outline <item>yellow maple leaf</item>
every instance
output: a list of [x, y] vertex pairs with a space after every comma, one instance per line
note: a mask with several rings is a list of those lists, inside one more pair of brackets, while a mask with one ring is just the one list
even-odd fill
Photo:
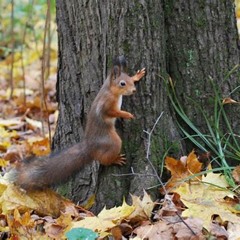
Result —
[[10, 162], [2, 158], [0, 158], [0, 167], [6, 167], [8, 164]]
[[218, 174], [212, 173], [214, 172], [209, 172], [206, 176], [202, 176], [202, 182], [208, 183], [222, 188], [227, 188], [229, 186], [224, 175]]
[[116, 207], [109, 209], [104, 208], [98, 215], [98, 216], [91, 217], [87, 217], [82, 220], [73, 223], [72, 228], [77, 228], [81, 227], [90, 229], [94, 231], [96, 231], [102, 234], [105, 234], [105, 232], [114, 227], [124, 219], [125, 219], [135, 210], [135, 206], [131, 206], [129, 205], [124, 201], [122, 205], [123, 206]]
[[129, 219], [135, 218], [136, 217], [146, 219], [150, 218], [152, 214], [152, 210], [153, 210], [155, 204], [151, 199], [150, 195], [148, 195], [146, 191], [144, 191], [144, 195], [142, 199], [142, 201], [140, 197], [139, 197], [132, 195], [132, 205], [135, 206], [135, 210], [132, 213], [128, 218]]
[[[225, 184], [223, 179], [220, 174], [213, 174], [213, 173], [206, 177], [204, 182], [210, 181], [208, 184], [200, 182], [194, 184], [190, 184], [186, 183], [178, 187], [178, 188], [173, 191], [181, 195], [181, 200], [188, 209], [184, 210], [182, 214], [184, 218], [185, 217], [194, 217], [202, 219], [204, 223], [203, 224], [204, 227], [209, 230], [210, 225], [213, 215], [219, 215], [223, 222], [228, 221], [234, 223], [240, 222], [240, 217], [232, 213], [226, 206], [225, 202], [224, 197], [229, 196], [233, 196], [232, 192], [222, 186]], [[213, 177], [214, 180], [211, 183], [210, 177]], [[220, 186], [218, 188], [217, 185], [219, 182]]]
[[80, 221], [75, 222], [72, 224], [72, 228], [87, 228], [97, 232], [102, 233], [107, 231], [117, 225], [113, 223], [113, 221], [100, 218], [96, 216], [93, 217], [87, 217]]
[[17, 188], [9, 184], [6, 189], [2, 194], [0, 198], [0, 204], [2, 211], [3, 214], [7, 214], [17, 208], [22, 210], [25, 211], [30, 208], [31, 209], [33, 209], [37, 208], [37, 204], [29, 197], [22, 192]]
[[131, 206], [126, 203], [124, 199], [122, 206], [116, 207], [109, 209], [104, 208], [98, 215], [99, 218], [106, 220], [110, 220], [114, 222], [114, 223], [118, 223], [121, 220], [126, 218], [135, 210], [135, 206]]
[[51, 215], [57, 217], [61, 214], [60, 213], [65, 211], [65, 206], [71, 204], [75, 205], [69, 201], [61, 196], [50, 189], [46, 189], [43, 191], [28, 191], [27, 193], [21, 190], [17, 187], [11, 184], [10, 183], [2, 194], [0, 198], [0, 204], [3, 214], [8, 214], [17, 209], [21, 212], [25, 212], [29, 210], [34, 210], [41, 215]]

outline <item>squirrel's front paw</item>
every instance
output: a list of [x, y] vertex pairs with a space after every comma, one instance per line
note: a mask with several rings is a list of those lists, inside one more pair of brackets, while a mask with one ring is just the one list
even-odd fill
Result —
[[143, 76], [147, 73], [146, 72], [145, 68], [142, 69], [137, 71], [137, 73], [132, 77], [133, 79], [133, 81], [138, 81], [143, 77], [145, 77]]
[[129, 113], [128, 113], [126, 117], [128, 119], [134, 119], [135, 118], [133, 114]]

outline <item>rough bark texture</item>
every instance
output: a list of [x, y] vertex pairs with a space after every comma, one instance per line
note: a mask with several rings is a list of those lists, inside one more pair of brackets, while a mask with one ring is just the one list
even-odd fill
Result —
[[[221, 98], [230, 97], [239, 101], [239, 90], [233, 94], [229, 94], [240, 84], [239, 77], [239, 69], [230, 75], [231, 70], [239, 63], [239, 51], [237, 43], [238, 39], [236, 24], [234, 2], [230, 1], [211, 0], [205, 1], [200, 0], [194, 1], [186, 1], [182, 0], [178, 1], [171, 0], [165, 1], [166, 27], [168, 35], [167, 40], [168, 57], [167, 64], [168, 72], [175, 83], [177, 93], [187, 114], [197, 127], [203, 132], [207, 129], [205, 120], [197, 107], [193, 103], [193, 99], [206, 113], [210, 121], [213, 119], [213, 111], [215, 94], [210, 79], [212, 79], [214, 84], [220, 91]], [[235, 133], [239, 134], [239, 128], [235, 128], [240, 122], [239, 107], [233, 105], [225, 108], [229, 112], [229, 117], [235, 130]], [[192, 145], [188, 143], [187, 145], [190, 149]], [[192, 130], [188, 129], [189, 133]]]
[[[117, 125], [123, 140], [123, 153], [127, 155], [128, 162], [126, 166], [120, 168], [114, 166], [106, 168], [95, 163], [83, 169], [75, 179], [61, 188], [61, 192], [76, 201], [82, 202], [87, 200], [92, 194], [96, 194], [96, 210], [101, 209], [103, 205], [111, 206], [122, 202], [123, 196], [128, 196], [129, 192], [141, 195], [143, 188], [150, 188], [157, 183], [156, 177], [146, 175], [152, 174], [152, 170], [145, 158], [146, 154], [146, 135], [142, 130], [150, 130], [160, 113], [164, 110], [164, 114], [156, 130], [157, 134], [153, 136], [151, 159], [156, 165], [160, 165], [161, 155], [169, 146], [171, 141], [178, 136], [168, 110], [166, 95], [162, 81], [157, 75], [165, 73], [166, 65], [164, 27], [164, 17], [162, 5], [159, 1], [81, 1], [72, 0], [70, 1], [57, 1], [57, 19], [59, 38], [59, 50], [58, 95], [60, 114], [56, 133], [54, 137], [53, 149], [61, 149], [68, 145], [81, 140], [87, 113], [93, 100], [106, 77], [113, 57], [120, 54], [124, 54], [128, 61], [129, 73], [134, 74], [137, 69], [147, 67], [147, 76], [138, 84], [136, 96], [125, 98], [122, 109], [126, 109], [135, 115], [136, 119], [132, 121], [119, 121]], [[112, 174], [131, 173], [131, 168], [137, 173], [143, 174], [143, 176], [113, 176]], [[170, 128], [169, 132], [163, 131]]]
[[[75, 178], [59, 189], [63, 194], [77, 202], [81, 203], [88, 200], [94, 193], [96, 197], [94, 209], [97, 213], [104, 205], [111, 207], [122, 202], [123, 196], [127, 196], [131, 193], [140, 195], [143, 188], [150, 188], [157, 183], [156, 177], [150, 176], [153, 172], [146, 158], [147, 136], [142, 130], [150, 131], [160, 113], [165, 111], [152, 137], [151, 150], [151, 159], [158, 170], [161, 163], [163, 154], [170, 148], [173, 153], [178, 154], [182, 149], [182, 142], [173, 140], [180, 139], [175, 123], [174, 113], [170, 112], [163, 80], [159, 76], [166, 76], [168, 71], [176, 83], [177, 91], [188, 114], [201, 126], [186, 96], [201, 100], [203, 107], [212, 95], [212, 91], [208, 79], [209, 75], [221, 86], [225, 95], [240, 82], [234, 74], [224, 82], [224, 77], [229, 70], [239, 63], [239, 54], [236, 42], [237, 38], [233, 10], [233, 4], [230, 0], [214, 1], [175, 1], [143, 0], [139, 1], [115, 0], [111, 1], [75, 0], [63, 1], [57, 0], [57, 20], [59, 39], [59, 63], [57, 88], [60, 114], [52, 148], [58, 150], [82, 139], [87, 113], [93, 100], [106, 77], [114, 56], [124, 54], [128, 61], [129, 73], [133, 74], [137, 70], [143, 67], [147, 67], [147, 76], [138, 83], [136, 96], [125, 97], [122, 108], [127, 110], [135, 115], [136, 119], [132, 121], [118, 121], [117, 126], [123, 141], [123, 151], [126, 155], [128, 160], [127, 165], [123, 167], [102, 167], [96, 162], [84, 168]], [[143, 175], [121, 176], [116, 175], [130, 173], [132, 169], [137, 173]], [[152, 192], [156, 194], [159, 190], [155, 187]]]

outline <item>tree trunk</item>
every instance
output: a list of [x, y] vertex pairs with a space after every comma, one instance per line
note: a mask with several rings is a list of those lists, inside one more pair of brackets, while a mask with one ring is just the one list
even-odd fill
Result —
[[[83, 168], [76, 177], [60, 188], [61, 193], [77, 202], [86, 202], [91, 196], [95, 196], [95, 204], [92, 210], [99, 211], [104, 206], [111, 207], [122, 202], [124, 196], [128, 198], [130, 193], [140, 195], [143, 189], [152, 189], [152, 194], [156, 196], [159, 188], [154, 186], [159, 183], [150, 164], [146, 158], [148, 142], [147, 135], [143, 130], [150, 132], [158, 116], [164, 112], [152, 136], [150, 158], [159, 174], [161, 174], [163, 155], [167, 152], [176, 156], [184, 152], [183, 141], [179, 141], [180, 136], [175, 125], [175, 115], [170, 109], [170, 105], [167, 99], [167, 92], [160, 76], [166, 77], [168, 72], [176, 82], [177, 90], [189, 114], [193, 114], [185, 96], [196, 96], [198, 89], [198, 94], [211, 92], [207, 79], [209, 75], [218, 80], [223, 78], [224, 74], [238, 63], [238, 52], [236, 42], [236, 32], [232, 4], [228, 0], [222, 1], [195, 1], [191, 3], [183, 1], [160, 1], [156, 0], [142, 1], [109, 1], [75, 0], [63, 1], [57, 0], [57, 19], [59, 42], [59, 59], [57, 88], [59, 107], [59, 118], [56, 132], [53, 141], [53, 149], [57, 151], [82, 139], [87, 114], [91, 104], [107, 75], [114, 56], [123, 54], [127, 57], [129, 73], [133, 75], [136, 70], [146, 67], [148, 75], [138, 83], [136, 96], [125, 97], [122, 108], [134, 114], [137, 118], [131, 121], [121, 120], [117, 121], [117, 128], [123, 140], [123, 152], [127, 157], [127, 165], [123, 167], [104, 167], [95, 162]], [[238, 83], [235, 75], [222, 86], [234, 87]], [[219, 9], [215, 10], [217, 4]]]
[[[194, 105], [195, 101], [205, 113], [213, 126], [214, 106], [215, 93], [213, 87], [219, 88], [219, 94], [222, 99], [228, 97], [239, 101], [239, 91], [232, 91], [240, 85], [239, 76], [239, 67], [232, 71], [239, 63], [238, 33], [237, 32], [234, 1], [223, 0], [189, 1], [182, 0], [178, 1], [171, 0], [166, 2], [165, 6], [166, 20], [168, 58], [167, 62], [167, 71], [175, 83], [176, 92], [186, 113], [194, 124], [202, 133], [209, 134], [208, 130], [206, 126], [206, 121], [198, 108]], [[235, 133], [239, 135], [240, 114], [239, 107], [234, 104], [225, 108]], [[194, 146], [188, 142], [188, 152]], [[189, 133], [191, 129], [185, 126]]]

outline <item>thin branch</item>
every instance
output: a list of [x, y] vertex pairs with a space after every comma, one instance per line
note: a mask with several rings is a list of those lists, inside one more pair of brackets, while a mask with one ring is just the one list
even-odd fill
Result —
[[147, 142], [147, 149], [146, 158], [151, 167], [154, 172], [155, 175], [162, 187], [165, 193], [167, 194], [166, 188], [165, 187], [161, 179], [158, 174], [157, 170], [156, 169], [152, 163], [150, 159], [151, 142], [152, 135], [156, 127], [162, 116], [164, 112], [161, 112], [161, 113], [155, 122], [150, 132], [144, 130], [144, 132], [148, 135]]
[[[23, 80], [23, 90], [24, 102], [24, 106], [26, 106], [26, 79], [25, 74], [24, 57], [24, 48], [26, 37], [27, 32], [28, 22], [31, 22], [32, 18], [33, 8], [31, 8], [28, 14], [28, 18], [25, 23], [22, 39], [21, 50], [20, 49], [21, 55], [21, 64]], [[32, 5], [33, 7], [33, 0], [29, 0], [29, 5]]]
[[[165, 198], [167, 195], [167, 191], [156, 169], [150, 159], [151, 142], [151, 138], [154, 131], [164, 112], [161, 112], [161, 113], [155, 122], [150, 132], [146, 131], [143, 131], [148, 135], [147, 150], [146, 159], [147, 159], [154, 172], [155, 175], [163, 189], [165, 194]], [[196, 234], [191, 228], [184, 220], [179, 214], [177, 211], [176, 213], [179, 218], [187, 228], [191, 231], [193, 235], [197, 235]], [[170, 200], [173, 205], [175, 205], [172, 201], [171, 199], [167, 199]]]
[[13, 95], [14, 86], [13, 79], [14, 63], [15, 43], [14, 26], [14, 0], [11, 0], [11, 46], [12, 44], [11, 49], [11, 64], [10, 81], [9, 79], [10, 87], [10, 99], [12, 99]]
[[[48, 0], [47, 3], [48, 7], [47, 8], [47, 14], [45, 24], [44, 34], [43, 45], [42, 61], [41, 74], [41, 95], [42, 99], [41, 104], [42, 124], [43, 128], [42, 126], [43, 135], [45, 135], [44, 132], [45, 134], [43, 123], [44, 111], [44, 107], [47, 113], [48, 111], [47, 104], [45, 98], [44, 89], [45, 91], [45, 82], [46, 64], [46, 46], [47, 30], [49, 26], [50, 16], [50, 10], [51, 4], [50, 0]], [[51, 144], [51, 132], [49, 118], [48, 119], [48, 126], [49, 136], [50, 146]]]
[[196, 234], [186, 222], [179, 214], [177, 211], [176, 213], [179, 218], [187, 228], [191, 231], [193, 235], [197, 235]]

